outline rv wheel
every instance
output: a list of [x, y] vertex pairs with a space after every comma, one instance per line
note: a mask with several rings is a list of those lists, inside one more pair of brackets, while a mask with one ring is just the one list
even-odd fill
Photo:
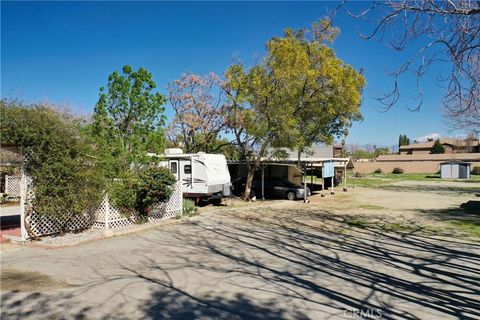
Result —
[[290, 200], [295, 200], [296, 196], [294, 192], [293, 191], [289, 191], [287, 194], [287, 199]]

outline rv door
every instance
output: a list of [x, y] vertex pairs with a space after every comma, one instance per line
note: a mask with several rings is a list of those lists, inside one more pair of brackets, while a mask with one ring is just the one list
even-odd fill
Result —
[[176, 177], [177, 181], [179, 180], [179, 161], [177, 160], [169, 160], [169, 167], [172, 174]]

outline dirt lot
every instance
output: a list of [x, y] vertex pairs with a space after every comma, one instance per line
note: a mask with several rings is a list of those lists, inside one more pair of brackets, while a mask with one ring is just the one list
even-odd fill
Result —
[[318, 195], [312, 197], [312, 203], [277, 201], [225, 208], [202, 208], [199, 216], [135, 233], [62, 249], [49, 250], [28, 246], [12, 246], [2, 252], [2, 319], [179, 319], [242, 318], [337, 319], [356, 318], [409, 319], [480, 319], [480, 242], [466, 229], [458, 226], [456, 222], [464, 220], [474, 226], [479, 215], [475, 208], [480, 192], [476, 185], [399, 181], [377, 188], [357, 188], [322, 198]]

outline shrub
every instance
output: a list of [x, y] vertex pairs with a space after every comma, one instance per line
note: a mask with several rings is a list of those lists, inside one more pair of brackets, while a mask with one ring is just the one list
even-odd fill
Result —
[[471, 174], [474, 175], [480, 175], [480, 166], [474, 166], [472, 170], [471, 169]]
[[27, 105], [15, 100], [8, 100], [2, 99], [0, 103], [0, 108], [2, 119], [2, 124], [0, 131], [2, 142], [16, 145], [21, 147], [28, 160], [25, 165], [26, 172], [32, 179], [35, 196], [32, 205], [37, 212], [63, 220], [69, 219], [75, 215], [81, 214], [87, 209], [91, 208], [99, 203], [104, 189], [101, 175], [97, 174], [97, 169], [91, 147], [86, 141], [79, 128], [80, 120], [67, 113], [56, 110], [50, 106], [38, 104], [32, 105]]
[[186, 216], [192, 216], [196, 214], [197, 213], [197, 209], [193, 200], [189, 199], [184, 199], [183, 202], [183, 208], [182, 213], [178, 214], [177, 217], [178, 218], [179, 218]]
[[439, 139], [437, 139], [434, 143], [431, 150], [431, 154], [441, 154], [445, 153], [445, 149], [442, 144], [441, 144]]
[[383, 171], [379, 168], [377, 169], [372, 173], [377, 174], [383, 174]]
[[167, 201], [171, 196], [173, 192], [173, 185], [175, 184], [176, 180], [175, 176], [171, 173], [169, 169], [164, 167], [151, 167], [145, 170], [142, 170], [139, 176], [139, 183], [137, 191], [136, 208], [141, 215], [147, 215], [155, 203]]
[[172, 175], [168, 169], [163, 167], [150, 167], [136, 171], [130, 171], [125, 173], [122, 179], [118, 179], [113, 182], [109, 192], [112, 201], [122, 214], [127, 215], [137, 215], [145, 219], [155, 203], [167, 201], [170, 197], [173, 191], [173, 186], [176, 180], [174, 175]]
[[402, 168], [396, 167], [392, 170], [393, 175], [394, 174], [403, 174], [404, 172], [404, 170]]
[[359, 172], [354, 172], [353, 177], [357, 178], [361, 178], [366, 176], [365, 175]]

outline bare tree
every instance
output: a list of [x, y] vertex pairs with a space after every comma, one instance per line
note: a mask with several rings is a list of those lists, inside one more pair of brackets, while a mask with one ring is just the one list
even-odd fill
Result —
[[443, 101], [447, 118], [454, 123], [455, 127], [464, 129], [480, 127], [480, 1], [463, 0], [457, 1], [435, 1], [431, 0], [417, 1], [389, 1], [370, 2], [369, 7], [360, 12], [353, 12], [343, 3], [341, 7], [350, 15], [366, 22], [373, 28], [367, 33], [360, 34], [365, 40], [375, 39], [388, 44], [395, 50], [402, 51], [414, 42], [423, 44], [420, 48], [392, 73], [394, 80], [393, 90], [377, 98], [387, 110], [397, 103], [400, 97], [400, 89], [398, 83], [399, 77], [409, 71], [415, 73], [418, 92], [415, 106], [408, 108], [416, 112], [421, 108], [423, 101], [423, 94], [421, 82], [427, 72], [435, 65], [445, 63], [450, 67], [447, 75], [439, 79], [445, 86]]
[[178, 79], [168, 84], [168, 98], [174, 112], [174, 117], [171, 123], [167, 129], [167, 135], [171, 144], [181, 146], [187, 153], [202, 151], [207, 152], [211, 152], [215, 151], [223, 146], [218, 140], [225, 127], [223, 114], [224, 110], [224, 96], [222, 88], [222, 81], [216, 74], [211, 73], [203, 77], [195, 74], [184, 74]]

